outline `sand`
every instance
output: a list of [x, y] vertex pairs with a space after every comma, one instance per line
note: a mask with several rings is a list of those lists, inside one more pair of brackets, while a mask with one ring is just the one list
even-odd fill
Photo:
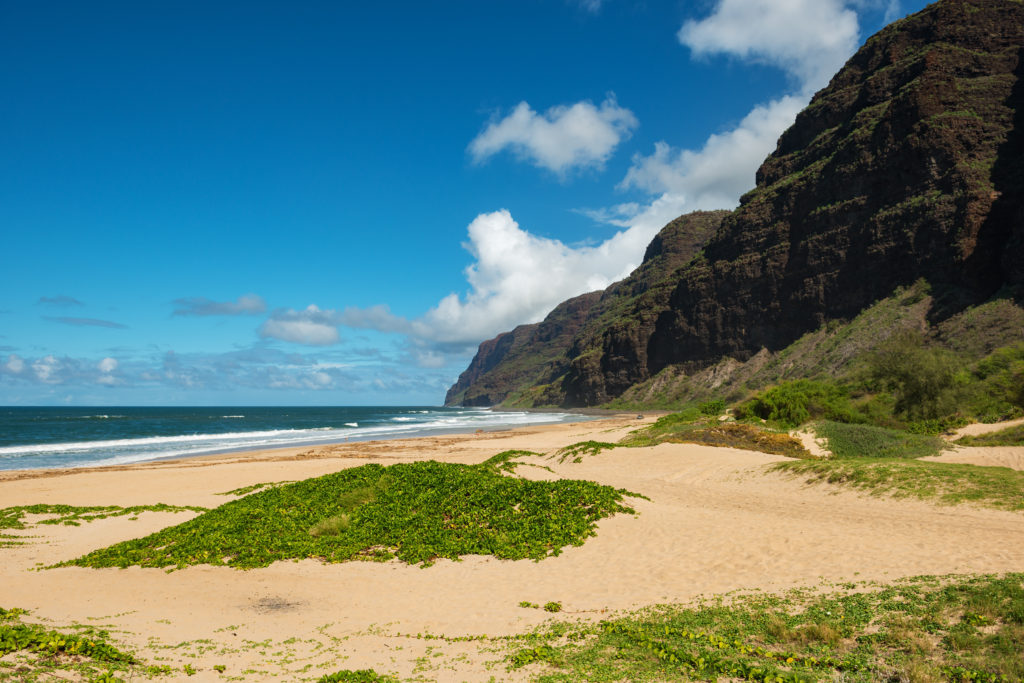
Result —
[[[518, 606], [520, 602], [561, 601], [567, 618], [599, 619], [615, 612], [665, 602], [692, 602], [703, 595], [750, 589], [776, 590], [850, 580], [890, 580], [910, 575], [1018, 571], [1024, 570], [1024, 514], [962, 506], [942, 507], [919, 501], [880, 498], [821, 485], [810, 486], [766, 471], [780, 456], [687, 444], [664, 444], [650, 448], [610, 450], [576, 463], [538, 460], [555, 471], [520, 466], [522, 476], [582, 478], [626, 488], [649, 497], [630, 501], [638, 512], [601, 521], [596, 538], [541, 562], [469, 557], [460, 562], [442, 561], [426, 569], [397, 562], [325, 564], [316, 561], [282, 562], [257, 571], [203, 566], [179, 570], [66, 568], [38, 571], [32, 569], [184, 521], [193, 513], [143, 513], [137, 521], [113, 517], [76, 527], [40, 526], [24, 532], [35, 537], [30, 545], [0, 549], [0, 606], [30, 608], [31, 618], [58, 626], [77, 622], [102, 625], [149, 662], [198, 668], [194, 681], [225, 680], [211, 668], [219, 664], [246, 680], [310, 680], [341, 668], [362, 668], [438, 681], [527, 680], [529, 671], [508, 672], [500, 661], [505, 651], [502, 641], [423, 640], [415, 635], [497, 636], [527, 632], [552, 615]], [[614, 442], [642, 423], [633, 416], [497, 432], [254, 453], [63, 473], [9, 473], [0, 477], [0, 507], [33, 503], [218, 505], [229, 499], [216, 494], [251, 483], [307, 478], [370, 462], [395, 463], [427, 458], [471, 464], [511, 448], [551, 453], [562, 446], [588, 439]]]

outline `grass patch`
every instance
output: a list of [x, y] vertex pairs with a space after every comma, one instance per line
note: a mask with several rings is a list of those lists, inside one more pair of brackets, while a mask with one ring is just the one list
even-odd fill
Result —
[[[24, 609], [0, 609], [0, 657], [4, 657], [3, 665], [13, 669], [19, 680], [29, 680], [30, 676], [64, 680], [63, 673], [72, 673], [84, 679], [114, 680], [112, 671], [125, 671], [139, 662], [133, 654], [119, 649], [110, 643], [106, 632], [87, 627], [78, 627], [79, 633], [52, 630], [38, 624], [22, 622], [22, 617], [28, 613]], [[0, 678], [7, 677], [0, 668]]]
[[397, 679], [393, 677], [379, 674], [371, 669], [365, 669], [363, 670], [342, 670], [329, 674], [325, 675], [318, 679], [317, 683], [397, 683]]
[[867, 424], [848, 424], [829, 421], [825, 421], [814, 426], [817, 435], [827, 440], [828, 448], [837, 458], [862, 457], [916, 458], [937, 455], [947, 446], [941, 438], [935, 436], [905, 432]]
[[978, 435], [970, 435], [959, 438], [955, 443], [965, 446], [1024, 446], [1024, 425], [1019, 425], [998, 431], [986, 434]]
[[[457, 559], [464, 554], [483, 554], [505, 559], [539, 559], [559, 554], [564, 546], [579, 545], [595, 533], [595, 521], [620, 512], [633, 513], [622, 501], [627, 491], [580, 480], [532, 481], [506, 476], [493, 464], [465, 465], [428, 461], [384, 467], [375, 463], [254, 493], [230, 502], [189, 521], [145, 537], [102, 548], [63, 565], [98, 567], [182, 567], [199, 564], [226, 565], [238, 568], [263, 567], [280, 560], [314, 558], [335, 562], [363, 559], [385, 560], [394, 557], [406, 562], [428, 565], [439, 558]], [[347, 526], [340, 523], [340, 515], [348, 515]], [[337, 533], [324, 532], [333, 524]]]
[[529, 646], [513, 652], [507, 660], [511, 669], [543, 662], [536, 680], [546, 683], [586, 680], [590, 682], [715, 680], [721, 678], [792, 683], [799, 681], [1021, 681], [1024, 669], [1024, 574], [1013, 574], [1003, 577], [987, 576], [945, 581], [925, 576], [868, 592], [821, 595], [806, 591], [735, 598], [730, 604], [719, 598], [692, 608], [660, 607], [597, 624], [557, 624], [535, 635]]
[[693, 443], [712, 446], [729, 447], [799, 458], [811, 458], [810, 454], [798, 440], [785, 433], [771, 431], [751, 424], [722, 421], [709, 416], [703, 406], [691, 407], [681, 412], [663, 416], [654, 423], [631, 433], [621, 441], [620, 445], [635, 447], [653, 446], [662, 443]]
[[583, 456], [594, 456], [605, 450], [617, 448], [620, 444], [590, 440], [572, 444], [558, 450], [555, 454], [560, 464], [570, 460], [574, 463], [578, 463], [582, 462]]
[[494, 467], [500, 471], [509, 472], [514, 472], [515, 468], [523, 463], [517, 461], [518, 458], [525, 457], [539, 456], [540, 454], [535, 452], [524, 450], [508, 450], [497, 454], [484, 461], [481, 465]]
[[[209, 509], [198, 506], [177, 506], [160, 503], [159, 504], [122, 507], [118, 506], [74, 506], [59, 504], [40, 504], [0, 508], [0, 547], [22, 545], [26, 542], [24, 537], [3, 532], [7, 530], [23, 530], [38, 525], [57, 525], [78, 526], [82, 523], [111, 517], [128, 516], [134, 520], [141, 512], [204, 512]], [[25, 521], [26, 515], [39, 515], [44, 517], [31, 522]]]
[[747, 424], [724, 422], [726, 423], [709, 424], [700, 428], [682, 431], [662, 437], [661, 441], [676, 443], [693, 443], [721, 447], [728, 447], [799, 458], [807, 458], [811, 457], [800, 441], [785, 433], [772, 432]]
[[837, 458], [817, 461], [788, 461], [774, 464], [771, 469], [804, 479], [809, 483], [826, 483], [852, 487], [875, 494], [931, 500], [946, 504], [974, 503], [982, 506], [1016, 511], [1024, 509], [1024, 473], [1007, 468], [911, 460], [900, 458]]
[[285, 480], [287, 481], [273, 482], [263, 482], [250, 485], [219, 493], [215, 495], [222, 495], [226, 496], [230, 495], [235, 496], [243, 496], [253, 492], [267, 488], [271, 488], [276, 487], [290, 483], [293, 483], [293, 480]]

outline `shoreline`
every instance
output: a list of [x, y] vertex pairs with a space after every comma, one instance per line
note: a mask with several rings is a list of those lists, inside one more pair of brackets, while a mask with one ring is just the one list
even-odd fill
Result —
[[[89, 469], [52, 470], [15, 478], [0, 476], [2, 506], [39, 504], [220, 506], [238, 497], [227, 492], [258, 483], [305, 479], [371, 463], [383, 465], [427, 460], [473, 465], [507, 449], [535, 452], [515, 474], [528, 479], [585, 479], [643, 495], [627, 500], [637, 513], [604, 518], [587, 542], [537, 562], [473, 555], [423, 568], [398, 561], [326, 564], [315, 559], [277, 562], [263, 569], [244, 570], [199, 564], [178, 570], [64, 567], [38, 570], [101, 548], [185, 522], [198, 513], [142, 512], [134, 517], [110, 517], [74, 526], [39, 525], [11, 533], [27, 543], [0, 549], [0, 606], [29, 609], [32, 620], [56, 628], [85, 623], [104, 629], [147, 662], [198, 668], [197, 681], [224, 681], [213, 667], [223, 665], [236, 680], [314, 680], [337, 669], [363, 669], [440, 681], [527, 681], [534, 670], [505, 670], [500, 638], [529, 632], [552, 618], [595, 620], [656, 604], [692, 604], [703, 597], [739, 591], [780, 591], [845, 582], [890, 582], [906, 576], [1006, 572], [1024, 569], [1024, 514], [879, 497], [824, 485], [811, 486], [768, 471], [772, 464], [789, 458], [728, 448], [670, 443], [649, 447], [607, 450], [575, 462], [554, 457], [560, 448], [586, 440], [615, 442], [655, 417], [638, 420], [634, 414], [580, 422], [525, 426], [507, 430], [205, 456]], [[561, 602], [566, 616], [520, 607], [522, 602]]]
[[[430, 441], [447, 437], [477, 437], [484, 435], [512, 435], [539, 428], [577, 425], [600, 421], [601, 416], [590, 420], [581, 420], [553, 423], [541, 423], [508, 427], [479, 428], [469, 431], [456, 428], [450, 431], [439, 431], [423, 436], [396, 435], [392, 437], [292, 445], [274, 448], [254, 449], [232, 449], [196, 455], [177, 455], [130, 463], [90, 466], [50, 468], [33, 468], [0, 470], [0, 483], [28, 479], [57, 477], [79, 473], [160, 469], [177, 464], [185, 466], [204, 466], [209, 464], [288, 460], [295, 460], [313, 457], [328, 457], [324, 455], [308, 455], [314, 453], [324, 453], [344, 448], [349, 449], [360, 446], [377, 449], [390, 443], [403, 442], [416, 445], [421, 441]], [[637, 415], [630, 413], [615, 412], [602, 419], [633, 420], [638, 428], [651, 420], [637, 420]]]
[[[572, 409], [558, 410], [510, 410], [496, 409], [497, 413], [537, 413], [581, 417], [551, 422], [494, 424], [482, 426], [468, 424], [456, 426], [425, 426], [417, 434], [415, 425], [410, 431], [396, 432], [392, 434], [352, 435], [338, 434], [334, 440], [300, 439], [288, 444], [256, 448], [247, 445], [237, 446], [214, 447], [195, 453], [174, 453], [162, 456], [157, 451], [145, 459], [128, 462], [114, 462], [107, 464], [71, 464], [64, 466], [35, 466], [5, 469], [0, 469], [0, 481], [12, 478], [20, 478], [17, 473], [46, 473], [42, 476], [54, 476], [54, 473], [118, 468], [164, 462], [224, 456], [241, 456], [252, 453], [258, 454], [267, 451], [288, 451], [298, 449], [311, 449], [359, 443], [370, 443], [425, 438], [448, 435], [500, 431], [553, 424], [571, 424], [588, 421], [602, 417], [624, 417], [628, 414], [618, 411], [604, 411], [592, 413]], [[209, 436], [218, 436], [218, 432], [211, 432]], [[121, 457], [133, 457], [132, 453]]]

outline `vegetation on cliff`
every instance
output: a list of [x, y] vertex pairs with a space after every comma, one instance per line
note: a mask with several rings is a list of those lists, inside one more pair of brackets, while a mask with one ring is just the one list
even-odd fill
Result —
[[[756, 186], [733, 212], [684, 216], [666, 227], [647, 253], [684, 238], [687, 244], [674, 264], [654, 267], [652, 258], [628, 279], [599, 294], [589, 294], [573, 325], [562, 325], [558, 341], [536, 352], [537, 344], [504, 342], [517, 353], [484, 354], [504, 337], [482, 344], [480, 354], [447, 397], [450, 404], [674, 406], [715, 397], [737, 402], [771, 383], [805, 377], [848, 378], [880, 343], [906, 329], [919, 331], [921, 346], [947, 352], [945, 364], [973, 364], [997, 348], [1023, 341], [1024, 213], [1024, 4], [1011, 0], [942, 0], [872, 36], [799, 116], [758, 171]], [[900, 412], [918, 410], [904, 387], [890, 387]], [[920, 406], [921, 414], [943, 412], [936, 406]]]

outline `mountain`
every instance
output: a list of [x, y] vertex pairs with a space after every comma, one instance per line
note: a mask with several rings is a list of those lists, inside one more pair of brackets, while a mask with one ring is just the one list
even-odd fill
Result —
[[553, 404], [561, 402], [562, 397], [557, 387], [551, 387], [550, 396], [543, 392], [551, 382], [565, 374], [570, 368], [566, 350], [583, 330], [600, 329], [600, 324], [626, 305], [641, 309], [651, 307], [647, 302], [655, 295], [651, 290], [664, 285], [671, 273], [692, 259], [718, 228], [727, 211], [692, 213], [676, 219], [663, 228], [648, 246], [642, 264], [629, 277], [605, 290], [583, 294], [560, 304], [542, 322], [521, 326], [482, 343], [471, 364], [447, 393], [445, 405], [485, 406], [505, 402], [516, 389], [533, 388], [531, 404]]
[[[652, 244], [643, 264], [630, 277], [599, 294], [592, 293], [563, 304], [535, 328], [525, 326], [481, 345], [481, 351], [448, 396], [448, 403], [587, 406], [606, 403], [661, 374], [691, 375], [719, 365], [725, 358], [737, 363], [777, 352], [832, 321], [848, 321], [897, 290], [925, 281], [930, 293], [924, 324], [936, 325], [997, 296], [1024, 290], [1024, 4], [1018, 0], [941, 0], [873, 35], [802, 111], [757, 172], [755, 188], [742, 197], [736, 211], [685, 215], [664, 228]], [[536, 334], [550, 319], [558, 334]], [[673, 258], [659, 257], [666, 244], [671, 245]]]

